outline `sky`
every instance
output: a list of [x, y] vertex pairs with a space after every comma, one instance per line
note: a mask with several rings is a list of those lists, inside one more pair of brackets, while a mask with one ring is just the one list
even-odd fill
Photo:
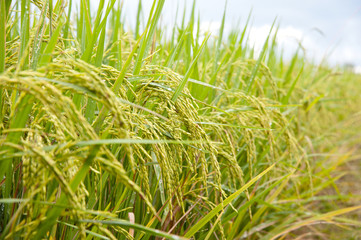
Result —
[[[244, 26], [249, 13], [252, 9], [251, 22], [251, 30], [250, 39], [251, 43], [255, 45], [256, 49], [262, 46], [267, 36], [273, 21], [277, 16], [277, 20], [280, 25], [278, 36], [278, 42], [283, 48], [286, 55], [291, 55], [295, 50], [299, 41], [306, 50], [306, 56], [310, 61], [314, 60], [318, 63], [325, 55], [331, 64], [353, 64], [358, 72], [361, 72], [361, 0], [302, 0], [227, 0], [225, 30], [229, 32], [239, 22], [241, 27]], [[209, 30], [214, 34], [218, 33], [225, 6], [225, 0], [196, 0], [196, 12], [199, 12], [201, 21], [202, 28]], [[192, 6], [193, 0], [166, 0], [163, 11], [162, 20], [162, 24], [171, 26], [173, 24], [176, 11], [182, 12], [184, 6], [190, 10]], [[129, 25], [134, 25], [138, 0], [124, 0], [125, 19]], [[150, 10], [153, 0], [143, 0], [143, 10], [145, 14]], [[179, 21], [182, 16], [178, 16]]]

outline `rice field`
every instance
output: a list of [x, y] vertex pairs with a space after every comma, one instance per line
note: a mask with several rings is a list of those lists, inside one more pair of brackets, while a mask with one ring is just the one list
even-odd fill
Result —
[[[261, 51], [257, 55], [248, 38], [250, 18], [228, 34], [224, 34], [224, 18], [218, 34], [202, 33], [195, 8], [190, 5], [181, 23], [165, 30], [160, 19], [165, 0], [154, 0], [151, 9], [143, 9], [140, 0], [135, 29], [130, 29], [124, 19], [125, 13], [119, 0], [101, 1], [91, 8], [89, 0], [80, 0], [76, 10], [72, 0], [0, 0], [0, 239], [282, 239], [358, 239], [361, 235], [360, 149], [361, 131], [361, 76], [341, 67], [330, 66], [326, 60], [318, 64], [305, 60], [305, 50], [300, 45], [290, 61], [284, 58], [276, 40], [278, 21], [274, 22]], [[144, 12], [149, 13], [149, 19], [142, 18]]]

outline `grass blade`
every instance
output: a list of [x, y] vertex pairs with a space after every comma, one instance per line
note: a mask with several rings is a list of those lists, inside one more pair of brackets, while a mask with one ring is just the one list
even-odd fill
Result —
[[278, 233], [274, 235], [270, 233], [263, 238], [261, 239], [268, 239], [273, 240], [290, 232], [305, 226], [311, 225], [313, 223], [321, 221], [325, 221], [327, 222], [331, 221], [334, 217], [348, 213], [361, 209], [361, 205], [357, 206], [340, 209], [323, 214], [312, 217], [295, 224], [292, 224], [292, 226], [288, 227], [279, 233]]
[[297, 76], [292, 83], [292, 84], [288, 91], [286, 96], [282, 99], [282, 103], [284, 104], [288, 104], [289, 102], [289, 100], [294, 89], [303, 72], [304, 68], [304, 64], [303, 64]]
[[[0, 3], [0, 73], [2, 73], [5, 69], [6, 47], [6, 25], [7, 19], [6, 6], [5, 2], [7, 1], [2, 0]], [[2, 93], [0, 96], [1, 97]]]
[[133, 72], [133, 75], [138, 75], [142, 66], [144, 57], [152, 41], [156, 27], [160, 17], [165, 1], [166, 0], [158, 0], [158, 3], [153, 15], [152, 15], [154, 7], [157, 1], [153, 1], [153, 6], [151, 11], [150, 16], [152, 16], [149, 20], [146, 30], [143, 32], [146, 32], [146, 36], [143, 40], [141, 44], [139, 53], [138, 53]]
[[136, 19], [136, 27], [134, 35], [135, 33], [135, 39], [138, 39], [139, 37], [139, 29], [141, 21], [140, 21], [142, 10], [142, 0], [139, 0], [138, 5]]
[[80, 222], [91, 223], [100, 223], [106, 225], [115, 225], [134, 229], [148, 233], [154, 236], [164, 237], [165, 238], [173, 240], [185, 240], [186, 238], [181, 237], [163, 232], [159, 230], [153, 229], [142, 225], [119, 219], [109, 220], [99, 220], [83, 219], [85, 220], [80, 220]]
[[275, 165], [276, 164], [273, 164], [265, 170], [251, 180], [241, 188], [232, 194], [227, 198], [222, 203], [218, 205], [213, 209], [205, 216], [200, 220], [192, 227], [189, 230], [185, 235], [185, 237], [189, 238], [193, 237], [195, 233], [196, 233], [205, 225], [209, 222], [210, 222], [213, 217], [221, 211], [230, 203], [237, 197], [257, 181], [261, 178], [272, 169]]
[[182, 81], [177, 88], [174, 93], [171, 99], [174, 103], [176, 101], [179, 96], [182, 92], [187, 83], [189, 78], [191, 74], [194, 69], [195, 64], [196, 64], [201, 53], [206, 43], [210, 36], [211, 35], [207, 35], [203, 41], [197, 52], [186, 73]]
[[53, 52], [55, 48], [60, 35], [63, 24], [62, 22], [59, 22], [56, 29], [55, 30], [52, 35], [49, 42], [46, 47], [39, 61], [39, 65], [42, 66], [46, 65], [47, 64], [51, 61], [52, 55]]
[[[118, 91], [122, 84], [124, 80], [124, 78], [131, 63], [133, 59], [133, 57], [137, 50], [137, 48], [144, 35], [144, 32], [143, 35], [139, 38], [132, 51], [129, 55], [126, 61], [122, 67], [122, 69], [114, 84], [112, 88], [112, 90], [115, 94]], [[100, 130], [100, 125], [104, 120], [108, 113], [108, 109], [107, 111], [103, 106], [103, 108], [94, 123], [94, 127], [97, 132]]]
[[[100, 145], [95, 145], [90, 151], [89, 155], [86, 158], [82, 167], [77, 173], [70, 184], [71, 190], [75, 191], [88, 173], [89, 173], [89, 169], [100, 148]], [[65, 209], [59, 208], [52, 208], [47, 212], [46, 217], [47, 215], [47, 221], [40, 225], [39, 229], [35, 235], [34, 239], [42, 239], [46, 234], [54, 225], [58, 218], [64, 210]], [[62, 205], [66, 205], [67, 203], [67, 197], [64, 192], [62, 192], [60, 197], [57, 201], [57, 204]]]
[[262, 61], [263, 61], [264, 58], [267, 51], [269, 38], [270, 38], [276, 19], [275, 19], [272, 25], [269, 33], [264, 44], [261, 52], [255, 65], [253, 69], [250, 77], [245, 91], [247, 95], [249, 93], [252, 87], [257, 74]]

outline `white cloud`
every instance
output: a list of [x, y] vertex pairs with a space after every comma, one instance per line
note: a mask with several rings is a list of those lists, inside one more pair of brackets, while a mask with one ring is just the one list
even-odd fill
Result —
[[203, 33], [209, 32], [213, 34], [211, 35], [217, 35], [219, 32], [221, 25], [221, 23], [217, 21], [202, 21], [200, 25], [200, 31]]
[[[211, 33], [211, 36], [216, 37], [219, 35], [220, 30], [221, 26], [221, 22], [217, 21], [202, 21], [200, 25], [200, 30], [201, 34], [210, 33]], [[231, 26], [229, 24], [225, 23], [224, 28], [224, 36], [228, 36], [231, 30]]]
[[[337, 64], [351, 63], [355, 65], [361, 66], [361, 46], [360, 42], [361, 36], [361, 32], [356, 30], [361, 28], [360, 14], [354, 11], [360, 6], [359, 1], [338, 1], [336, 0], [328, 1], [325, 9], [325, 1], [316, 1], [306, 0], [302, 2], [285, 1], [281, 0], [269, 1], [264, 0], [252, 1], [228, 0], [225, 29], [224, 31], [226, 35], [231, 31], [234, 21], [242, 20], [241, 23], [244, 24], [252, 5], [253, 11], [251, 21], [254, 27], [251, 30], [249, 40], [250, 45], [255, 47], [259, 52], [262, 47], [271, 27], [270, 24], [277, 15], [281, 25], [277, 38], [279, 47], [284, 49], [284, 54], [286, 58], [292, 55], [298, 46], [298, 41], [302, 41], [302, 45], [305, 49], [306, 58], [318, 62], [328, 53], [333, 52], [328, 58], [329, 63]], [[196, 4], [196, 15], [200, 14], [201, 18], [201, 29], [203, 33], [207, 32], [211, 32], [213, 36], [217, 37], [221, 24], [224, 6], [224, 1], [214, 0], [198, 0]], [[178, 11], [177, 18], [178, 22], [182, 19], [184, 6], [187, 8], [186, 20], [189, 20], [189, 13], [193, 0], [170, 0], [165, 3], [161, 21], [167, 28], [171, 28], [175, 20], [176, 11]], [[136, 16], [138, 0], [124, 0], [124, 14], [127, 25], [134, 27]], [[153, 0], [143, 0], [143, 9], [145, 22]], [[324, 34], [324, 36], [310, 29], [315, 27], [321, 29]], [[96, 0], [91, 0], [94, 6], [98, 4]], [[145, 26], [143, 22], [141, 29]]]
[[271, 25], [264, 25], [263, 26], [257, 27], [252, 27], [249, 34], [249, 43], [250, 45], [255, 47], [255, 51], [258, 52], [260, 51], [269, 33]]
[[[279, 28], [277, 35], [277, 43], [284, 52], [284, 57], [289, 58], [293, 54], [298, 47], [300, 43], [308, 49], [316, 47], [314, 41], [309, 37], [305, 35], [304, 31], [291, 26], [286, 26], [288, 27], [283, 27]], [[263, 26], [251, 28], [249, 36], [249, 44], [255, 47], [256, 54], [259, 54], [269, 33], [271, 25], [263, 25]], [[272, 34], [273, 37], [274, 30]]]
[[302, 40], [304, 37], [304, 33], [302, 30], [295, 28], [291, 26], [286, 26], [288, 27], [280, 28], [277, 35], [277, 37], [278, 43], [282, 45], [283, 44], [289, 44], [292, 42], [296, 43], [297, 46], [297, 42], [302, 41]]
[[354, 72], [358, 74], [361, 74], [361, 66], [357, 66], [354, 68]]

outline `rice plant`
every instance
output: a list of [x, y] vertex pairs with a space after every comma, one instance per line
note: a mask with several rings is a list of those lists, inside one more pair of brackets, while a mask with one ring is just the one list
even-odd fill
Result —
[[[100, 0], [94, 13], [89, 0], [80, 0], [75, 11], [72, 0], [1, 0], [0, 7], [0, 188], [0, 239], [279, 239], [310, 238], [336, 239], [357, 237], [360, 233], [360, 195], [356, 190], [359, 185], [359, 144], [361, 128], [360, 91], [360, 76], [341, 68], [307, 62], [300, 47], [289, 62], [283, 60], [276, 41], [278, 21], [274, 22], [260, 54], [256, 59], [247, 35], [250, 27], [248, 20], [226, 36], [222, 26], [217, 37], [200, 31], [200, 22], [196, 20], [195, 7], [190, 7], [191, 17], [174, 26], [168, 39], [160, 19], [165, 0], [154, 0], [151, 9], [143, 9], [139, 0], [136, 29], [127, 29], [121, 0]], [[143, 11], [149, 12], [149, 19], [142, 19]]]

